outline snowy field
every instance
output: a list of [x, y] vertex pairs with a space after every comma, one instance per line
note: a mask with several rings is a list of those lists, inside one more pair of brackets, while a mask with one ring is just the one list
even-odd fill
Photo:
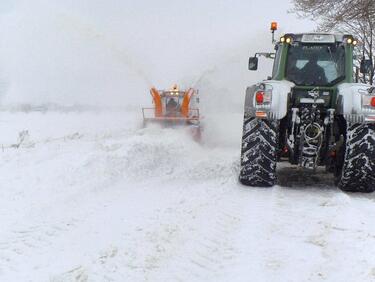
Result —
[[157, 127], [141, 128], [140, 113], [81, 112], [11, 113], [3, 112], [0, 116], [1, 135], [0, 216], [0, 281], [33, 281], [70, 282], [99, 281], [371, 281], [375, 281], [375, 195], [346, 194], [334, 188], [331, 177], [320, 172], [316, 175], [305, 174], [294, 168], [280, 167], [280, 184], [272, 189], [248, 188], [240, 185], [237, 180], [242, 117], [238, 114], [206, 117], [202, 144], [195, 143], [183, 129], [170, 129]]

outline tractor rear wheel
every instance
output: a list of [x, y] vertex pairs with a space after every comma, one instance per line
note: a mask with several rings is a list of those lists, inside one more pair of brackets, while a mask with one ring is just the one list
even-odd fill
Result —
[[347, 128], [346, 148], [343, 167], [340, 179], [338, 179], [338, 185], [341, 190], [349, 192], [358, 192], [369, 193], [375, 191], [375, 124], [350, 124]]
[[255, 118], [244, 118], [243, 131], [241, 157], [241, 164], [239, 180], [243, 185], [258, 187], [272, 187], [277, 181], [276, 170], [278, 143], [278, 134], [279, 122], [266, 120]]

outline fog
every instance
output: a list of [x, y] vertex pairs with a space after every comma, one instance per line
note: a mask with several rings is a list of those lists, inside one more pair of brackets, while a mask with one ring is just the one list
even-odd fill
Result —
[[2, 104], [27, 103], [35, 104], [54, 103], [65, 105], [80, 104], [102, 106], [130, 106], [136, 108], [150, 103], [149, 87], [167, 88], [173, 83], [178, 83], [183, 87], [193, 86], [200, 89], [201, 98], [207, 109], [220, 107], [235, 111], [242, 102], [246, 86], [267, 76], [270, 71], [270, 62], [265, 59], [261, 59], [259, 72], [248, 72], [247, 67], [248, 57], [257, 51], [272, 51], [271, 36], [269, 29], [270, 21], [278, 21], [280, 27], [277, 37], [284, 32], [312, 31], [315, 25], [310, 21], [297, 19], [295, 15], [286, 13], [291, 7], [289, 1], [226, 1], [220, 0], [198, 1], [183, 1], [119, 0], [101, 1], [97, 0], [65, 1], [50, 0], [18, 1], [3, 0], [0, 6], [0, 87]]

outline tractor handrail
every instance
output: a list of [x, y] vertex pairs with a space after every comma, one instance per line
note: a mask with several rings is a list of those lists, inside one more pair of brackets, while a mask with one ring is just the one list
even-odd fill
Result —
[[166, 116], [158, 117], [152, 116], [154, 117], [146, 117], [146, 111], [155, 111], [155, 107], [145, 107], [147, 108], [142, 108], [143, 119], [146, 120], [189, 120], [199, 120], [200, 118], [200, 113], [198, 108], [190, 108], [189, 111], [189, 116], [187, 117], [182, 117], [184, 116], [178, 117], [180, 116], [174, 117], [170, 117]]

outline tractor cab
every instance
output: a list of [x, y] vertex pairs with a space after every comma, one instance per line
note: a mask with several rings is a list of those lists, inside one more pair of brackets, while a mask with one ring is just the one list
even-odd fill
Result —
[[162, 91], [160, 95], [162, 106], [165, 110], [165, 115], [169, 117], [180, 117], [181, 115], [181, 107], [183, 103], [184, 99], [185, 93], [184, 91], [179, 91], [178, 87], [175, 85], [171, 90], [167, 91]]
[[249, 70], [256, 70], [258, 63], [258, 57], [263, 56], [275, 59], [274, 60], [272, 75], [270, 79], [274, 81], [286, 81], [293, 84], [291, 104], [298, 106], [301, 102], [311, 98], [311, 91], [318, 91], [320, 103], [326, 107], [333, 107], [337, 102], [337, 86], [343, 83], [354, 83], [353, 60], [353, 51], [357, 41], [350, 35], [337, 34], [311, 33], [293, 34], [289, 33], [281, 37], [279, 41], [275, 42], [275, 53], [258, 53], [249, 60]]
[[333, 88], [337, 85], [344, 82], [353, 83], [353, 50], [357, 42], [351, 35], [305, 33], [307, 34], [287, 34], [280, 38], [280, 40], [275, 46], [276, 51], [272, 77], [275, 80], [286, 80], [295, 84], [297, 88], [310, 88], [312, 89], [317, 87], [329, 90]]

